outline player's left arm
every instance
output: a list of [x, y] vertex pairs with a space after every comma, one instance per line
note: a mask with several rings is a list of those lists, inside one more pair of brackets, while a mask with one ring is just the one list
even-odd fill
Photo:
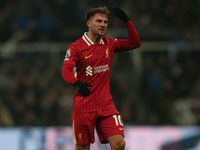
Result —
[[128, 33], [129, 39], [117, 39], [115, 42], [115, 52], [122, 52], [130, 50], [137, 48], [141, 46], [141, 42], [138, 34], [135, 28], [127, 15], [121, 8], [117, 7], [113, 7], [113, 10], [114, 12], [118, 17], [121, 21], [123, 21], [127, 29]]

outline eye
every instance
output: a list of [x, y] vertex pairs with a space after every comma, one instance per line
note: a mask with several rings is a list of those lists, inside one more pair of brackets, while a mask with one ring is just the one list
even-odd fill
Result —
[[103, 22], [101, 20], [97, 20], [98, 24], [99, 23]]

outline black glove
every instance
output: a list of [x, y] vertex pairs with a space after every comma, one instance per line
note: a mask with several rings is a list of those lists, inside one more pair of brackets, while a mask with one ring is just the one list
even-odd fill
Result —
[[87, 86], [91, 87], [91, 85], [85, 82], [83, 82], [79, 80], [78, 80], [73, 84], [78, 92], [81, 96], [85, 97], [89, 96], [91, 92], [90, 91]]
[[130, 20], [124, 11], [120, 8], [116, 6], [115, 6], [112, 8], [115, 14], [117, 15], [119, 19], [125, 23], [126, 23]]

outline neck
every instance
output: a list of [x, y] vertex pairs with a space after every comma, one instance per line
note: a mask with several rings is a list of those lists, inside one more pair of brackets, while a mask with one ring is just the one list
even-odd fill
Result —
[[100, 44], [101, 36], [95, 35], [91, 32], [88, 32], [87, 35], [90, 39], [90, 41], [91, 39], [93, 43], [94, 42], [96, 44]]

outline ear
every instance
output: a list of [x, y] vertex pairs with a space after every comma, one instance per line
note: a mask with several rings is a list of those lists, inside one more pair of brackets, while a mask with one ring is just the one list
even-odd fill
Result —
[[87, 22], [87, 26], [90, 27], [91, 25], [91, 21], [89, 19]]

